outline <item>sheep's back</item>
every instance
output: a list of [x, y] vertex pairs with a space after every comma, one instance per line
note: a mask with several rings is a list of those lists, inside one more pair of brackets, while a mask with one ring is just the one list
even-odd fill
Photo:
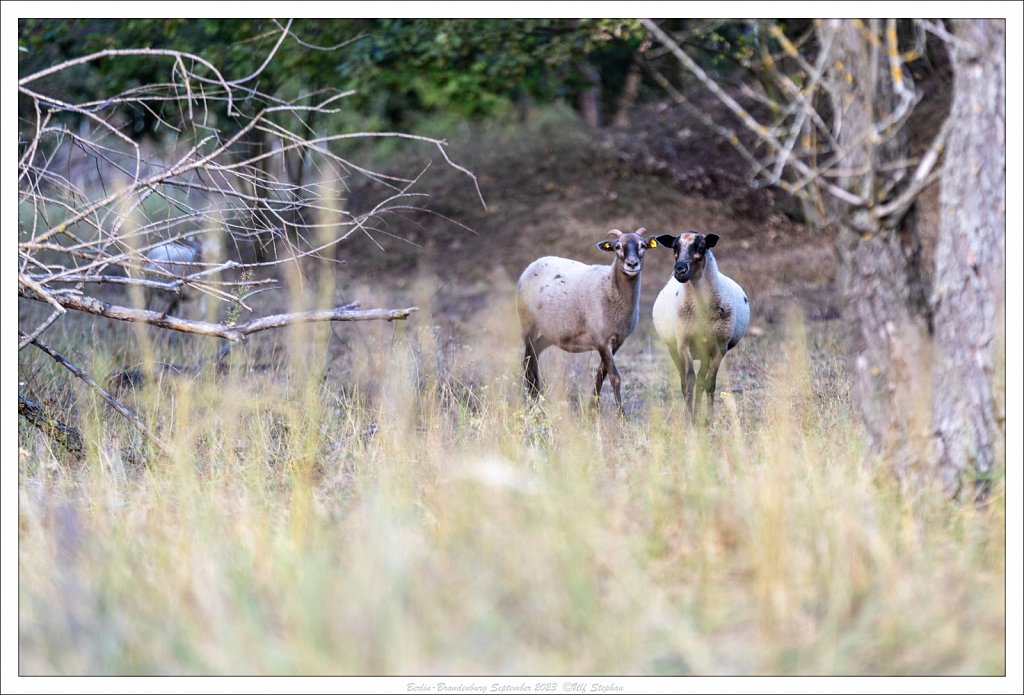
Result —
[[537, 259], [525, 269], [517, 284], [517, 302], [524, 331], [533, 327], [536, 333], [546, 335], [554, 342], [571, 334], [579, 334], [585, 330], [585, 310], [596, 297], [600, 289], [599, 283], [606, 271], [603, 266], [594, 266], [559, 257], [550, 256]]
[[196, 250], [183, 244], [167, 243], [155, 247], [144, 253], [148, 261], [146, 265], [147, 269], [159, 270], [174, 275], [182, 276], [195, 272], [195, 268], [188, 265], [196, 260]]

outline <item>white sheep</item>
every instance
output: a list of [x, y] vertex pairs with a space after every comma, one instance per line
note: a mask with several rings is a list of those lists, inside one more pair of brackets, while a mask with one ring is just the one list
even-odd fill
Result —
[[[180, 241], [170, 241], [153, 247], [147, 250], [143, 254], [147, 261], [143, 266], [143, 270], [150, 274], [155, 275], [161, 280], [171, 281], [184, 279], [202, 269], [198, 266], [202, 260], [202, 247], [193, 245]], [[195, 292], [190, 292], [187, 285], [182, 285], [179, 291], [172, 295], [167, 309], [162, 313], [166, 315], [176, 310], [183, 299], [190, 299]]]
[[[666, 346], [679, 372], [681, 388], [690, 418], [700, 409], [703, 390], [708, 396], [708, 420], [713, 414], [715, 389], [718, 369], [725, 354], [737, 344], [747, 331], [750, 314], [748, 297], [737, 283], [720, 272], [711, 249], [720, 240], [716, 234], [703, 235], [692, 231], [678, 236], [662, 235], [656, 237], [657, 243], [673, 250], [676, 260], [673, 275], [658, 295], [653, 308], [653, 318], [656, 331]], [[700, 370], [696, 377], [696, 394], [694, 398], [695, 375], [693, 361], [700, 361]]]
[[523, 363], [527, 390], [531, 396], [537, 397], [541, 389], [538, 364], [539, 353], [553, 345], [570, 352], [597, 351], [602, 359], [596, 375], [595, 399], [599, 398], [605, 377], [610, 377], [618, 410], [623, 413], [620, 389], [620, 377], [613, 356], [636, 327], [639, 319], [640, 278], [645, 250], [658, 245], [652, 238], [644, 238], [644, 228], [625, 234], [613, 229], [609, 238], [596, 244], [600, 250], [615, 254], [612, 263], [607, 265], [588, 265], [572, 260], [551, 256], [540, 258], [529, 265], [520, 277], [517, 287], [517, 304], [525, 350]]

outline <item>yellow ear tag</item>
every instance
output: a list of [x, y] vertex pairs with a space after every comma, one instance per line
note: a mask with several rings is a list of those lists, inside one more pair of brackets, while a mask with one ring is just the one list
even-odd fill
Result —
[[604, 242], [601, 247], [604, 250], [611, 250], [612, 246], [609, 242]]
[[656, 248], [658, 245], [656, 240], [654, 239], [650, 239], [648, 243], [649, 248]]

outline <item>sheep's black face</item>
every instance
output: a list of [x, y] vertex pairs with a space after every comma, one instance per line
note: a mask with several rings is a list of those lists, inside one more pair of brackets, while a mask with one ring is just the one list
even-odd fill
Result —
[[637, 232], [624, 234], [596, 244], [602, 250], [615, 253], [618, 267], [629, 277], [635, 277], [639, 275], [642, 269], [644, 256], [646, 249], [657, 245], [653, 238], [647, 240], [641, 235], [645, 231], [642, 227]]
[[676, 261], [674, 268], [674, 278], [681, 283], [699, 280], [703, 275], [707, 250], [715, 245], [719, 238], [716, 234], [710, 234], [706, 236], [694, 231], [677, 236], [663, 235], [656, 238], [658, 242], [664, 246], [672, 248]]

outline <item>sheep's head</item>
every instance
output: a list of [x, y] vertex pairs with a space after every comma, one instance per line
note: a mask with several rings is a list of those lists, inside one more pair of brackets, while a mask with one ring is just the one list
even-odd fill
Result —
[[715, 234], [703, 235], [699, 232], [691, 231], [676, 236], [668, 235], [660, 235], [655, 238], [658, 244], [672, 249], [676, 260], [674, 271], [674, 277], [681, 283], [685, 283], [691, 280], [697, 281], [702, 277], [704, 270], [707, 250], [715, 246], [719, 240], [719, 236]]
[[614, 229], [609, 232], [610, 238], [598, 243], [597, 247], [603, 251], [615, 253], [617, 266], [629, 277], [636, 277], [642, 270], [644, 255], [647, 248], [653, 248], [657, 246], [657, 242], [652, 238], [644, 238], [645, 228], [640, 228], [636, 232], [624, 233], [619, 230]]

